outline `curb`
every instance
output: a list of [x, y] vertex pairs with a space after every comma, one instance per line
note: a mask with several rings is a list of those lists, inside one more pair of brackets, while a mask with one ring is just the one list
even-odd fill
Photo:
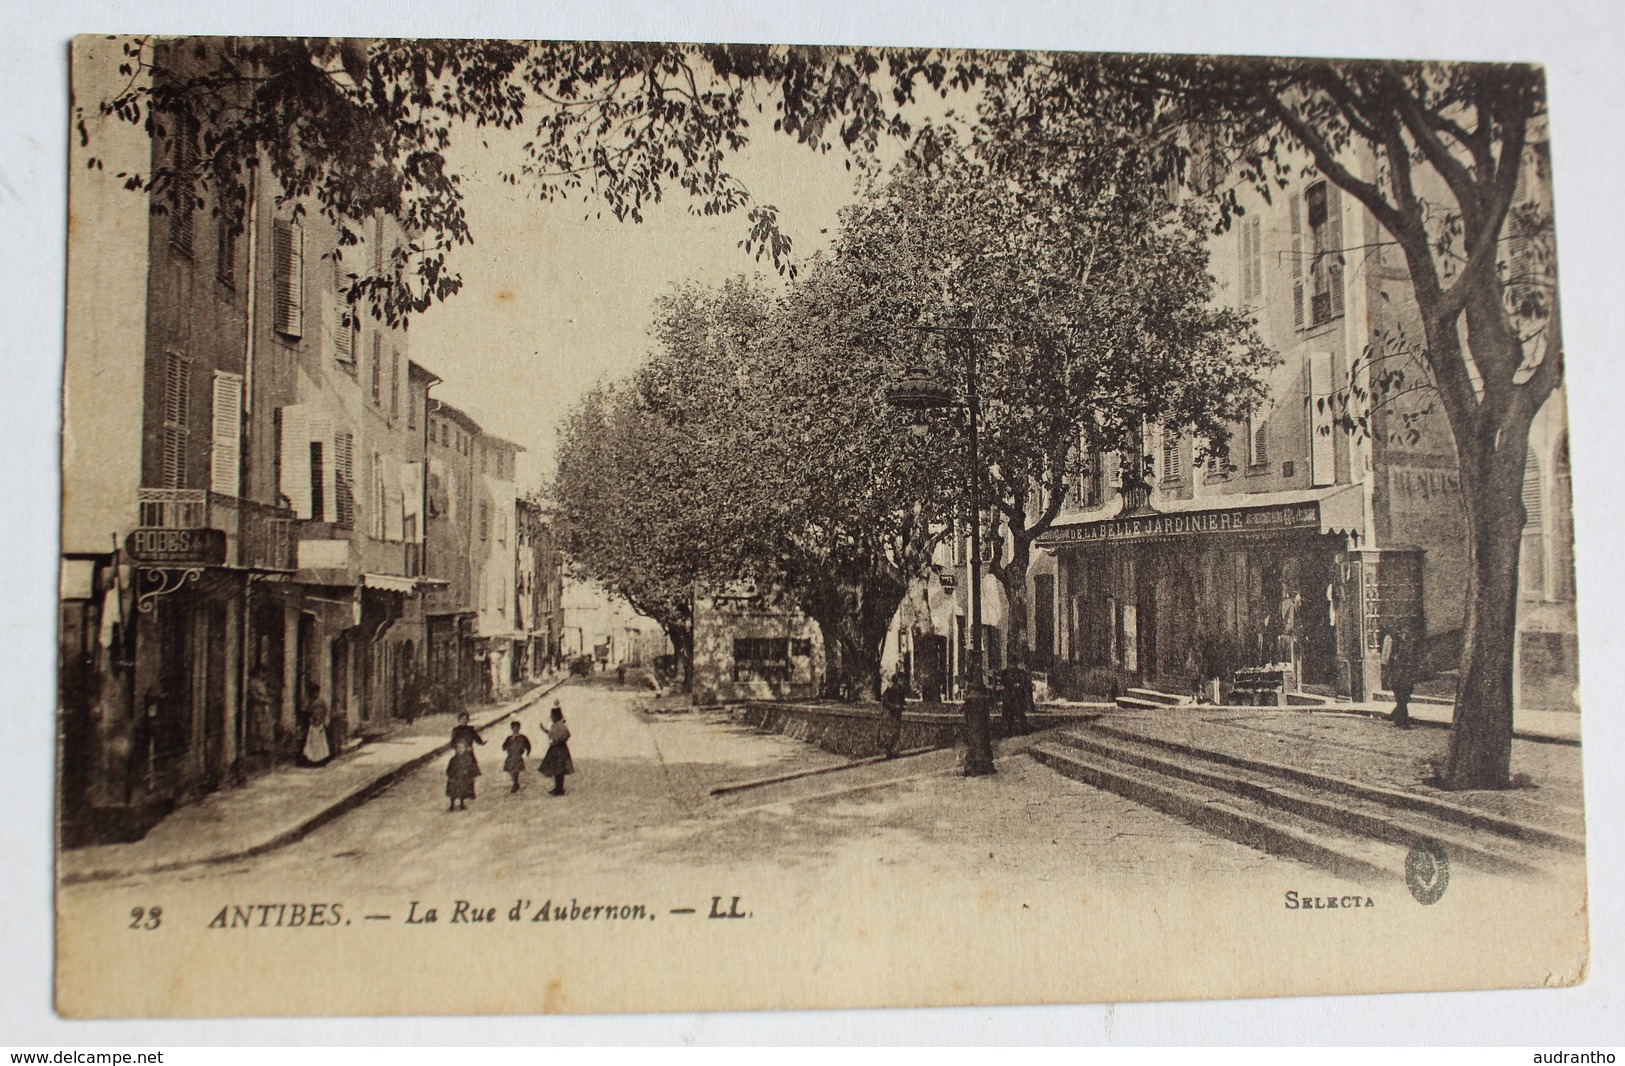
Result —
[[[293, 843], [360, 806], [389, 788], [399, 780], [449, 751], [452, 745], [448, 742], [400, 764], [297, 824], [268, 839], [246, 848], [204, 857], [121, 870], [102, 869], [65, 874], [59, 879], [62, 885], [89, 883], [133, 876], [150, 875], [221, 864], [257, 857]], [[565, 684], [567, 677], [542, 686], [516, 701], [508, 709], [484, 722], [481, 728], [487, 728], [529, 708]]]

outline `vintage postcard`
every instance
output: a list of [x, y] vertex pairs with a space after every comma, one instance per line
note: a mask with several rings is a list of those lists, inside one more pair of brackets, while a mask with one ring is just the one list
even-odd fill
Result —
[[1571, 499], [1545, 81], [1538, 65], [836, 47], [86, 36], [74, 41], [60, 560], [56, 1008], [67, 1018], [630, 1012], [1052, 1003], [1567, 986], [1585, 979], [1590, 958]]

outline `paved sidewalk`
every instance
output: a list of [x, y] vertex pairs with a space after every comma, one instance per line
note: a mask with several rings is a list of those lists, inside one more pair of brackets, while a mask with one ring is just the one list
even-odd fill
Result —
[[[1514, 737], [1523, 739], [1578, 744], [1581, 739], [1581, 713], [1515, 708], [1514, 713]], [[1448, 728], [1452, 722], [1453, 706], [1449, 704], [1413, 700], [1408, 707], [1413, 723]], [[1386, 716], [1392, 712], [1392, 700], [1378, 700], [1364, 703], [1332, 703], [1316, 710], [1344, 710]]]
[[[282, 768], [255, 779], [242, 787], [222, 790], [176, 810], [136, 842], [63, 850], [58, 858], [58, 875], [63, 884], [156, 873], [247, 858], [286, 845], [358, 806], [401, 778], [448, 751], [452, 715], [432, 715], [400, 728], [384, 738], [359, 745], [319, 768]], [[568, 679], [563, 676], [541, 683], [514, 700], [471, 710], [471, 723], [482, 730], [536, 704]], [[491, 736], [487, 743], [500, 746], [501, 736]]]

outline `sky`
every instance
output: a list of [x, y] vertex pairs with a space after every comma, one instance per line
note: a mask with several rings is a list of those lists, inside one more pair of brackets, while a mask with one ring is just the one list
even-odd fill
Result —
[[[659, 296], [689, 278], [712, 285], [738, 274], [759, 274], [774, 284], [784, 284], [768, 258], [757, 260], [738, 245], [749, 229], [745, 211], [708, 217], [690, 214], [691, 200], [680, 188], [645, 212], [643, 223], [619, 222], [597, 201], [542, 202], [524, 187], [503, 183], [498, 172], [519, 162], [521, 137], [482, 141], [472, 136], [458, 143], [451, 159], [464, 173], [467, 218], [476, 243], [453, 251], [447, 264], [465, 280], [462, 292], [418, 316], [409, 329], [412, 358], [444, 379], [432, 394], [468, 412], [489, 432], [525, 446], [518, 470], [521, 490], [536, 487], [552, 470], [556, 429], [579, 398], [598, 381], [627, 376], [649, 351], [652, 307]], [[856, 175], [839, 149], [821, 156], [764, 122], [752, 143], [730, 160], [729, 168], [748, 185], [756, 202], [779, 206], [781, 226], [792, 238], [797, 260], [829, 246], [840, 207], [854, 199]]]

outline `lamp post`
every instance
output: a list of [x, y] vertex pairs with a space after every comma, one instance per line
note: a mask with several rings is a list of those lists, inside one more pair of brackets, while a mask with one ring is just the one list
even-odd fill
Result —
[[[977, 373], [977, 334], [989, 331], [975, 326], [914, 326], [921, 332], [963, 337], [966, 365], [966, 397], [963, 405], [968, 411], [968, 506], [970, 513], [970, 562], [971, 636], [963, 714], [967, 750], [964, 770], [965, 776], [983, 776], [995, 773], [991, 732], [990, 696], [985, 683], [982, 640], [981, 499], [981, 463], [979, 451], [979, 403]], [[886, 392], [887, 404], [915, 413], [912, 429], [919, 436], [927, 430], [926, 413], [932, 409], [961, 406], [953, 392], [919, 370], [910, 368], [901, 382]]]

